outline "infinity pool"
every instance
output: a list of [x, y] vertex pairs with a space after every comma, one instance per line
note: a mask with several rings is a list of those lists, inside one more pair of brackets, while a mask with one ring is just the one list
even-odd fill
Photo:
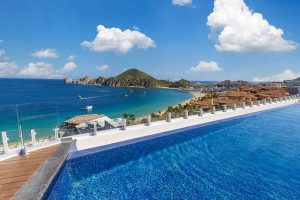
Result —
[[220, 122], [213, 124], [174, 131], [172, 135], [165, 135], [158, 138], [95, 153], [82, 152], [72, 153], [43, 199], [300, 199], [300, 105], [294, 105], [278, 109]]

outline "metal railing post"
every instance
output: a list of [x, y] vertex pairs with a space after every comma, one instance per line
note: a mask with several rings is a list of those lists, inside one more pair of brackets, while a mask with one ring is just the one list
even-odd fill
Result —
[[9, 138], [7, 138], [7, 133], [6, 132], [2, 132], [2, 141], [4, 149], [4, 153], [8, 153], [9, 152], [9, 148], [8, 143]]
[[233, 105], [233, 110], [236, 110], [237, 108], [237, 104], [235, 102]]
[[185, 110], [184, 113], [184, 119], [188, 119], [188, 110]]
[[36, 134], [37, 134], [34, 129], [31, 129], [31, 135], [32, 145], [34, 149], [36, 146]]
[[93, 135], [96, 135], [97, 133], [97, 122], [94, 122], [93, 125]]
[[57, 140], [58, 140], [59, 136], [58, 134], [59, 128], [55, 128], [54, 131], [54, 139]]
[[260, 100], [257, 100], [257, 106], [260, 106]]
[[200, 106], [198, 116], [203, 116], [203, 108], [201, 107]]
[[123, 123], [122, 130], [126, 130], [127, 122], [127, 120], [125, 119], [123, 119]]
[[212, 112], [210, 113], [215, 114], [216, 110], [215, 111], [215, 106], [212, 106]]
[[245, 102], [242, 102], [242, 109], [245, 109]]
[[151, 125], [151, 115], [148, 115], [147, 117], [147, 121], [146, 125], [149, 126]]
[[223, 108], [223, 112], [227, 112], [227, 105], [224, 105]]
[[168, 112], [167, 115], [167, 119], [166, 120], [167, 122], [171, 122], [171, 116], [172, 116], [171, 112]]
[[250, 107], [253, 107], [253, 101], [250, 101]]

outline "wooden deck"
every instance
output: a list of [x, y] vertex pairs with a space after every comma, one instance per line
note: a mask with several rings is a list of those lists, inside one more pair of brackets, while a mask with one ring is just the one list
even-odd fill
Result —
[[0, 162], [0, 199], [2, 200], [11, 199], [22, 186], [31, 176], [55, 151], [61, 144], [57, 144], [52, 146], [31, 152], [25, 157], [21, 157], [19, 156], [6, 160]]

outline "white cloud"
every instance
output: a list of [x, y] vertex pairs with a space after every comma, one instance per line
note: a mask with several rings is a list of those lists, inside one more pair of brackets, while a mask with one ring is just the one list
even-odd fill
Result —
[[39, 58], [57, 58], [58, 56], [58, 54], [56, 50], [54, 49], [42, 49], [44, 50], [39, 50], [34, 52], [33, 54], [32, 52], [32, 56]]
[[45, 62], [38, 62], [34, 63], [29, 63], [26, 67], [19, 71], [18, 75], [21, 76], [39, 78], [61, 78], [65, 76], [67, 74], [73, 71], [77, 66], [74, 62], [69, 62], [65, 64], [63, 68], [59, 69], [54, 69], [53, 65]]
[[68, 61], [74, 61], [76, 57], [75, 55], [71, 55], [68, 57]]
[[187, 71], [190, 72], [213, 72], [222, 71], [222, 69], [217, 65], [219, 64], [213, 61], [209, 62], [202, 61], [200, 62], [199, 62], [197, 66], [193, 67], [192, 67]]
[[294, 72], [290, 69], [287, 69], [282, 72], [278, 74], [267, 77], [261, 77], [263, 78], [255, 77], [254, 76], [253, 81], [260, 82], [265, 82], [280, 81], [296, 79], [296, 78], [300, 77], [300, 74]]
[[192, 3], [192, 0], [172, 0], [172, 4], [175, 5], [177, 5], [182, 6], [187, 5]]
[[36, 77], [43, 77], [50, 78], [55, 74], [55, 70], [53, 68], [52, 64], [47, 63], [43, 62], [38, 62], [36, 63], [30, 63], [23, 69], [19, 72], [19, 75], [23, 76]]
[[0, 38], [0, 43], [3, 43], [5, 41], [1, 39]]
[[136, 26], [133, 26], [133, 29], [137, 31], [140, 31], [140, 28]]
[[3, 60], [5, 60], [6, 56], [6, 51], [1, 49], [0, 50], [0, 61]]
[[85, 41], [81, 43], [81, 46], [87, 47], [94, 51], [102, 52], [105, 51], [114, 51], [124, 53], [128, 52], [128, 51], [134, 47], [145, 49], [155, 46], [155, 42], [153, 40], [142, 33], [138, 31], [134, 30], [127, 29], [123, 31], [121, 29], [117, 28], [107, 28], [102, 25], [98, 25], [97, 27], [97, 31], [98, 33], [94, 41]]
[[246, 4], [243, 0], [215, 0], [213, 12], [209, 15], [207, 24], [211, 30], [210, 38], [214, 39], [218, 42], [215, 46], [217, 50], [222, 51], [244, 52], [259, 51], [272, 51], [276, 52], [281, 51], [290, 51], [296, 49], [298, 45], [294, 42], [283, 39], [284, 32], [283, 30], [272, 25], [265, 19], [264, 19], [262, 14], [253, 12]]
[[101, 66], [97, 66], [96, 69], [101, 72], [108, 70], [110, 67], [109, 65], [103, 65]]
[[17, 69], [18, 69], [18, 65], [14, 62], [2, 61], [0, 61], [0, 76], [11, 76], [15, 74]]
[[14, 62], [9, 60], [9, 59], [6, 54], [6, 51], [1, 49], [0, 50], [0, 76], [11, 76], [15, 74], [18, 68], [18, 65]]
[[61, 73], [64, 74], [69, 73], [73, 71], [74, 71], [77, 66], [75, 62], [71, 61], [67, 63], [66, 63], [62, 69], [61, 68]]

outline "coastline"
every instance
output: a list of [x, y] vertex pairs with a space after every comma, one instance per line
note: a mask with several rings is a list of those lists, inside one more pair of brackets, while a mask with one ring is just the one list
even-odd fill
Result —
[[[196, 98], [200, 98], [205, 96], [205, 93], [199, 92], [195, 92], [185, 91], [192, 94], [192, 97], [185, 100], [177, 104], [170, 105], [164, 109], [163, 109], [159, 111], [154, 112], [154, 114], [156, 114], [160, 115], [161, 113], [165, 113], [168, 109], [169, 106], [175, 106], [179, 104], [183, 105], [188, 103], [192, 100]], [[144, 119], [149, 115], [153, 113], [148, 113], [150, 114], [139, 117], [136, 118], [136, 121], [140, 122]], [[167, 87], [166, 89], [168, 89]]]

